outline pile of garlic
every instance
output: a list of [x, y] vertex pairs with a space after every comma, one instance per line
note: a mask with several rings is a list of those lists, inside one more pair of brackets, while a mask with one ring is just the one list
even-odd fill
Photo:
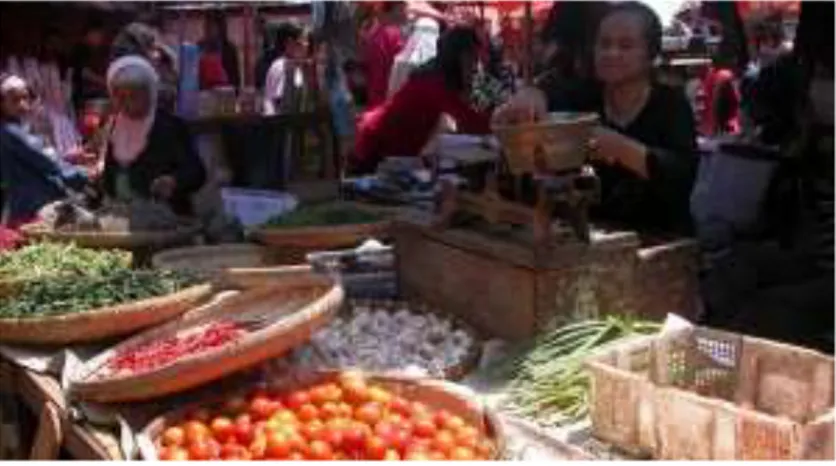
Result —
[[446, 370], [463, 363], [473, 345], [477, 343], [467, 332], [453, 327], [451, 321], [433, 314], [422, 314], [411, 312], [405, 305], [393, 312], [382, 309], [373, 309], [366, 305], [357, 305], [348, 316], [336, 318], [330, 325], [314, 334], [308, 344], [296, 351], [294, 360], [297, 365], [315, 369], [338, 368], [354, 368], [377, 372], [393, 371], [415, 373], [443, 378]]

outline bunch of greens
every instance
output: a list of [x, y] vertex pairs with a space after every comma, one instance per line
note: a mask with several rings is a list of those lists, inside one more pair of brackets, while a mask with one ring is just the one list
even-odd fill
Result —
[[554, 330], [538, 338], [529, 350], [500, 366], [511, 378], [507, 408], [518, 415], [534, 418], [547, 424], [559, 424], [583, 418], [588, 412], [588, 401], [589, 379], [583, 368], [583, 362], [593, 351], [622, 338], [659, 332], [660, 324], [637, 321], [626, 317], [610, 316], [602, 320], [592, 320], [571, 324]]
[[27, 280], [51, 278], [59, 276], [73, 276], [88, 275], [99, 276], [117, 269], [126, 269], [130, 267], [131, 261], [130, 253], [114, 250], [95, 250], [78, 247], [70, 243], [66, 244], [45, 242], [32, 244], [17, 250], [0, 252], [0, 280]]
[[379, 222], [385, 218], [383, 215], [367, 211], [353, 206], [334, 203], [322, 204], [302, 207], [290, 213], [272, 218], [264, 224], [268, 227], [277, 227], [281, 228], [315, 226], [329, 226], [353, 224], [362, 224]]
[[97, 275], [69, 276], [59, 276], [54, 279], [25, 282], [17, 292], [0, 297], [0, 318], [16, 318], [50, 316], [88, 311], [98, 308], [123, 304], [139, 300], [166, 295], [178, 291], [199, 281], [195, 274], [185, 272], [150, 270], [134, 270], [122, 268]]

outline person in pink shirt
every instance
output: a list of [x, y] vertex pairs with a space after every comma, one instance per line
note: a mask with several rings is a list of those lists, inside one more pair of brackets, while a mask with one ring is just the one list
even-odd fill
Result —
[[396, 56], [401, 50], [405, 43], [401, 28], [407, 19], [406, 12], [406, 4], [402, 2], [385, 2], [382, 6], [382, 14], [378, 23], [371, 28], [363, 43], [363, 58], [366, 65], [368, 93], [368, 107], [376, 106], [386, 100], [390, 73]]

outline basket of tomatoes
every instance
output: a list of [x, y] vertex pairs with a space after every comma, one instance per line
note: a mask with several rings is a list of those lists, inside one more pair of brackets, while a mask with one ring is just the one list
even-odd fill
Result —
[[464, 389], [448, 382], [400, 376], [369, 375], [355, 372], [323, 371], [289, 376], [246, 393], [240, 392], [221, 398], [212, 398], [161, 416], [151, 421], [140, 435], [140, 451], [145, 460], [490, 460], [502, 458], [505, 443], [496, 417]]

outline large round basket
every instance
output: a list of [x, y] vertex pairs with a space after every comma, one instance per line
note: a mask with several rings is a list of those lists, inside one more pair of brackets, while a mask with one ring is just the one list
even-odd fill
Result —
[[[269, 248], [269, 260], [278, 264], [297, 264], [306, 263], [307, 254], [314, 252], [350, 248], [358, 245], [368, 238], [386, 239], [390, 233], [391, 222], [388, 218], [379, 222], [339, 225], [296, 227], [260, 227], [253, 231], [253, 239]], [[345, 202], [346, 206], [392, 217], [393, 213], [392, 209], [384, 209], [351, 202]]]
[[251, 244], [223, 244], [225, 245], [193, 246], [165, 250], [154, 255], [152, 259], [152, 265], [159, 269], [179, 270], [203, 272], [215, 277], [222, 285], [240, 288], [249, 288], [268, 285], [289, 274], [293, 274], [310, 271], [310, 267], [305, 265], [295, 266], [273, 266], [268, 249], [262, 246]]
[[[186, 315], [182, 318], [138, 335], [107, 350], [89, 361], [77, 379], [71, 381], [70, 390], [72, 396], [82, 399], [101, 402], [121, 402], [145, 400], [183, 391], [217, 379], [282, 354], [289, 349], [305, 342], [313, 332], [330, 321], [343, 302], [343, 289], [329, 279], [309, 273], [299, 273], [286, 277], [272, 286], [248, 290], [203, 312]], [[246, 330], [243, 336], [227, 344], [194, 354], [185, 355], [176, 361], [148, 371], [109, 373], [104, 371], [109, 360], [122, 351], [145, 344], [170, 338], [184, 331], [222, 319], [241, 322]]]
[[172, 230], [160, 231], [102, 232], [90, 231], [55, 231], [37, 223], [23, 226], [21, 230], [28, 240], [42, 240], [58, 242], [71, 242], [83, 247], [101, 249], [146, 250], [158, 250], [169, 247], [187, 244], [200, 232], [201, 226], [197, 223], [186, 223]]
[[94, 341], [129, 334], [142, 329], [156, 325], [181, 315], [212, 294], [212, 286], [208, 284], [199, 284], [165, 296], [151, 298], [129, 303], [82, 312], [45, 317], [9, 318], [0, 318], [0, 342], [40, 344], [62, 344]]
[[[490, 408], [481, 403], [476, 394], [464, 387], [449, 382], [405, 376], [374, 374], [365, 374], [366, 380], [371, 384], [380, 386], [409, 400], [424, 403], [429, 408], [438, 410], [443, 409], [462, 418], [466, 422], [476, 427], [484, 434], [494, 441], [496, 446], [493, 459], [501, 459], [505, 456], [506, 444], [505, 436], [497, 416]], [[158, 460], [156, 441], [166, 427], [181, 422], [188, 413], [200, 408], [208, 408], [250, 390], [245, 389], [238, 393], [211, 396], [153, 419], [141, 432], [139, 438], [139, 451], [144, 460]], [[270, 390], [278, 392], [306, 387], [314, 384], [338, 381], [341, 371], [318, 371], [316, 372], [294, 373], [270, 382]]]
[[548, 114], [546, 118], [537, 122], [509, 125], [497, 125], [492, 128], [502, 146], [509, 169], [515, 175], [527, 173], [568, 171], [580, 169], [586, 158], [587, 151], [585, 146], [598, 119], [597, 114], [585, 113], [567, 113], [557, 112]]
[[[482, 354], [482, 340], [477, 332], [468, 324], [451, 314], [444, 313], [434, 308], [421, 303], [396, 300], [370, 299], [348, 299], [339, 314], [343, 317], [348, 317], [359, 307], [366, 307], [376, 310], [383, 310], [391, 314], [405, 308], [415, 314], [434, 314], [450, 321], [454, 328], [466, 332], [473, 342], [464, 358], [457, 364], [445, 367], [442, 374], [436, 375], [452, 381], [461, 379], [478, 367]], [[364, 369], [362, 366], [357, 369]]]

